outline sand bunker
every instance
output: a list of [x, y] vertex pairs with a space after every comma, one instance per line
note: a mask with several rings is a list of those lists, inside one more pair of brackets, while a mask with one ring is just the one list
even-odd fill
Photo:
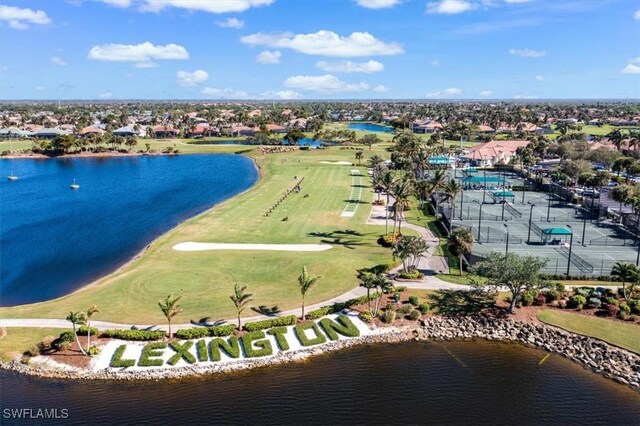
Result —
[[220, 250], [250, 250], [273, 251], [281, 251], [312, 252], [324, 251], [333, 247], [327, 244], [251, 244], [229, 243], [212, 243], [190, 242], [185, 242], [174, 245], [172, 248], [177, 251], [197, 251]]
[[343, 165], [347, 165], [351, 166], [353, 163], [346, 161], [321, 161], [320, 163], [324, 164]]

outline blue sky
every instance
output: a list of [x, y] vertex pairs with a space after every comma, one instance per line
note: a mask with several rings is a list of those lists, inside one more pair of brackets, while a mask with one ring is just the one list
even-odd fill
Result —
[[188, 0], [0, 0], [0, 99], [403, 99], [461, 99], [640, 98], [640, 2], [633, 0]]

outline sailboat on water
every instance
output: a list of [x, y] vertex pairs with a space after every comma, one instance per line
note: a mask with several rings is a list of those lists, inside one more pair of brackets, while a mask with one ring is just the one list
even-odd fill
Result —
[[14, 172], [12, 170], [9, 175], [8, 174], [7, 179], [10, 181], [14, 181], [18, 179], [18, 177], [12, 173]]
[[74, 177], [73, 182], [70, 186], [71, 189], [76, 190], [80, 188], [80, 185], [76, 183], [76, 181]]

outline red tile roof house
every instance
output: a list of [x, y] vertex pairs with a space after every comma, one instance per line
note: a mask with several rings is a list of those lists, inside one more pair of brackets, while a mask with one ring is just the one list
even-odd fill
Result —
[[102, 135], [106, 132], [105, 131], [99, 128], [89, 126], [82, 129], [78, 132], [78, 136], [83, 137], [87, 137], [95, 134], [98, 135]]
[[274, 133], [286, 133], [287, 131], [286, 127], [275, 124], [267, 124], [266, 127], [269, 132]]
[[495, 133], [495, 129], [485, 124], [480, 124], [482, 125], [478, 125], [478, 130], [476, 130], [480, 133]]
[[247, 126], [239, 125], [237, 126], [232, 126], [231, 128], [231, 132], [232, 136], [251, 136], [255, 135], [256, 132], [254, 128], [249, 127]]
[[518, 147], [526, 147], [530, 141], [522, 140], [494, 140], [473, 147], [466, 150], [462, 157], [474, 165], [481, 167], [489, 167], [499, 163], [508, 164], [514, 156]]
[[176, 129], [169, 125], [157, 125], [152, 128], [152, 132], [155, 138], [174, 138], [179, 135], [180, 131]]
[[185, 137], [192, 138], [204, 137], [211, 136], [220, 136], [220, 131], [217, 127], [212, 127], [207, 123], [202, 124], [198, 124], [191, 128], [185, 130]]
[[434, 133], [443, 129], [442, 124], [432, 120], [420, 120], [412, 122], [412, 131], [415, 133], [429, 134]]

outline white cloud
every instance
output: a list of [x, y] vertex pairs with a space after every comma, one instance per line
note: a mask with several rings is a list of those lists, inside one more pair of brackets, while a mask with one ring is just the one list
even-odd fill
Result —
[[539, 81], [543, 81], [544, 80], [544, 76], [540, 75], [536, 75], [535, 78], [535, 80]]
[[56, 65], [61, 66], [65, 66], [69, 64], [63, 59], [57, 56], [54, 56], [50, 58], [50, 62]]
[[136, 62], [135, 66], [139, 68], [147, 68], [157, 66], [152, 60], [185, 60], [189, 58], [189, 54], [184, 47], [176, 44], [160, 45], [155, 45], [149, 42], [146, 42], [136, 45], [112, 44], [100, 45], [92, 47], [88, 55], [89, 59], [101, 61], [124, 62]]
[[178, 85], [184, 87], [191, 87], [205, 82], [210, 78], [207, 72], [199, 69], [193, 72], [182, 71], [178, 71], [176, 76]]
[[35, 11], [31, 9], [0, 5], [0, 20], [8, 22], [10, 28], [22, 30], [23, 29], [28, 29], [30, 24], [42, 25], [51, 24], [51, 20], [44, 11], [40, 10]]
[[321, 61], [317, 62], [316, 67], [320, 69], [328, 72], [351, 73], [372, 73], [379, 72], [384, 70], [384, 65], [378, 61], [370, 60], [366, 62], [360, 63], [345, 60], [343, 61], [333, 62]]
[[121, 8], [127, 8], [132, 5], [132, 0], [95, 0], [97, 1], [108, 4], [108, 5]]
[[444, 0], [437, 2], [431, 2], [427, 3], [426, 14], [457, 14], [465, 12], [476, 9], [478, 7], [476, 4], [463, 0]]
[[270, 51], [266, 50], [259, 53], [256, 57], [256, 62], [264, 64], [275, 64], [280, 63], [281, 56], [281, 52], [277, 51]]
[[635, 20], [640, 20], [640, 9], [636, 11], [633, 16]]
[[217, 21], [216, 25], [222, 28], [226, 28], [241, 29], [244, 27], [245, 22], [234, 17], [230, 17], [222, 21]]
[[44, 86], [38, 85], [40, 86], [36, 86], [35, 89], [37, 91], [45, 91], [46, 89], [46, 87]]
[[439, 67], [441, 64], [439, 60], [437, 59], [433, 59], [430, 63], [431, 65], [435, 67]]
[[387, 87], [383, 85], [378, 85], [371, 89], [375, 92], [380, 93], [386, 93], [390, 91], [390, 88]]
[[218, 88], [206, 87], [201, 90], [202, 94], [216, 98], [225, 99], [246, 99], [250, 98], [249, 93], [244, 91], [235, 90], [231, 88], [224, 88], [222, 89]]
[[371, 87], [366, 82], [354, 83], [347, 83], [330, 74], [326, 74], [321, 76], [308, 76], [300, 75], [287, 78], [284, 82], [284, 86], [303, 90], [324, 93], [357, 92], [368, 90]]
[[374, 9], [378, 9], [389, 8], [393, 7], [398, 4], [400, 4], [402, 0], [355, 0], [358, 5], [365, 8]]
[[546, 51], [540, 51], [529, 49], [515, 49], [513, 48], [508, 51], [509, 54], [517, 56], [533, 58], [537, 58], [542, 57], [546, 55]]
[[640, 66], [632, 64], [628, 64], [627, 66], [623, 68], [620, 72], [622, 74], [640, 74]]
[[490, 90], [483, 90], [479, 92], [479, 95], [485, 97], [492, 96], [493, 94], [494, 93]]
[[446, 90], [429, 93], [428, 92], [427, 97], [433, 98], [437, 98], [454, 97], [459, 95], [462, 94], [462, 90], [458, 88], [447, 88]]
[[97, 96], [100, 98], [104, 99], [108, 99], [113, 97], [113, 94], [110, 92], [102, 92]]
[[261, 93], [261, 97], [265, 99], [279, 99], [283, 100], [300, 99], [303, 97], [300, 93], [290, 90], [283, 90], [281, 91], [269, 91]]
[[157, 12], [169, 7], [181, 8], [193, 11], [203, 11], [217, 14], [238, 12], [242, 12], [253, 7], [267, 6], [275, 2], [275, 0], [145, 0], [145, 4], [140, 9], [144, 11]]
[[280, 33], [276, 34], [257, 33], [242, 37], [240, 42], [250, 45], [265, 45], [280, 48], [288, 48], [305, 54], [340, 57], [350, 57], [384, 55], [393, 55], [403, 53], [403, 47], [397, 42], [387, 43], [377, 39], [372, 35], [366, 32], [354, 32], [348, 36], [341, 36], [332, 31], [321, 30], [315, 33], [303, 34]]

